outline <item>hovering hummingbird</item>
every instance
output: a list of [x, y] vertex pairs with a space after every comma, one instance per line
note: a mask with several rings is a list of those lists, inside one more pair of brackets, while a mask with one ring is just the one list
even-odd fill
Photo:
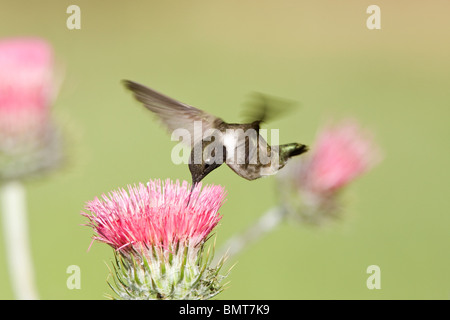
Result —
[[[236, 174], [248, 180], [253, 180], [264, 176], [276, 174], [283, 167], [291, 157], [302, 154], [308, 150], [308, 146], [298, 143], [292, 143], [274, 146], [270, 146], [259, 133], [261, 123], [266, 120], [267, 112], [267, 103], [262, 107], [252, 122], [242, 124], [228, 123], [217, 117], [206, 112], [168, 97], [136, 82], [124, 80], [124, 85], [134, 93], [134, 97], [148, 109], [157, 115], [172, 133], [176, 129], [185, 129], [195, 139], [189, 139], [191, 150], [189, 168], [192, 178], [192, 187], [199, 182], [206, 176], [225, 162]], [[201, 130], [200, 138], [195, 137], [194, 129], [199, 123]]]

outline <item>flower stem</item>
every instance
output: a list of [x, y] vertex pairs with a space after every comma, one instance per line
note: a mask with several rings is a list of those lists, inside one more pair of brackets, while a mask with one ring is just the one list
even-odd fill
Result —
[[24, 186], [19, 181], [9, 181], [0, 186], [0, 202], [3, 221], [7, 259], [9, 266], [10, 277], [15, 297], [20, 300], [30, 300], [37, 299], [37, 293], [34, 282], [34, 273], [29, 245], [26, 206], [26, 194]]
[[276, 206], [265, 212], [256, 222], [246, 229], [243, 233], [235, 235], [229, 239], [227, 241], [221, 248], [216, 256], [217, 257], [222, 257], [226, 252], [228, 261], [231, 261], [233, 257], [237, 255], [251, 244], [262, 238], [266, 234], [274, 230], [283, 220], [286, 213], [285, 209], [281, 206]]

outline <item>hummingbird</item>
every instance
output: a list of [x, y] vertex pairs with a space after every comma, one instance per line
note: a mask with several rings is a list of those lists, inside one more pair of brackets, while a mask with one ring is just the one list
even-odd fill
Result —
[[[270, 146], [260, 134], [260, 124], [266, 120], [269, 105], [264, 104], [250, 123], [228, 123], [218, 117], [196, 108], [173, 99], [143, 85], [129, 80], [123, 80], [123, 84], [134, 94], [135, 99], [142, 103], [145, 107], [157, 115], [162, 122], [172, 132], [177, 129], [185, 129], [195, 139], [189, 139], [191, 150], [189, 162], [189, 169], [191, 174], [193, 187], [210, 173], [225, 163], [238, 175], [247, 180], [254, 180], [266, 176], [275, 174], [286, 165], [287, 161], [292, 157], [305, 153], [309, 149], [306, 145], [298, 143], [291, 143], [280, 145]], [[200, 125], [202, 135], [196, 137], [194, 131], [195, 125]]]

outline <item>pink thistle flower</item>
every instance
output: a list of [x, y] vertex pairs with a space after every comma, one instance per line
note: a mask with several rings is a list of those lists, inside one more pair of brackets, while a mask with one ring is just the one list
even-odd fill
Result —
[[46, 42], [40, 39], [34, 38], [16, 38], [0, 41], [0, 126], [2, 134], [13, 134], [27, 130], [31, 128], [33, 132], [40, 129], [46, 123], [49, 116], [49, 108], [53, 94], [53, 52], [51, 46]]
[[378, 148], [373, 141], [371, 133], [363, 129], [356, 121], [351, 120], [347, 120], [337, 124], [327, 126], [319, 132], [314, 148], [301, 167], [302, 168], [297, 182], [300, 188], [305, 189], [312, 193], [321, 194], [325, 194], [335, 192], [344, 187], [352, 181], [370, 170], [380, 159], [380, 154]]
[[192, 247], [196, 247], [205, 240], [212, 230], [218, 223], [222, 217], [217, 213], [224, 200], [225, 192], [221, 186], [208, 186], [201, 190], [201, 185], [197, 185], [191, 192], [189, 184], [185, 181], [180, 185], [178, 181], [174, 183], [168, 180], [162, 185], [160, 180], [154, 180], [145, 185], [141, 183], [137, 186], [128, 186], [128, 192], [124, 189], [113, 191], [108, 196], [103, 195], [101, 201], [98, 197], [87, 203], [86, 208], [91, 214], [82, 213], [90, 219], [90, 223], [97, 235], [94, 239], [108, 244], [117, 250], [127, 250], [130, 246], [136, 248], [157, 246], [167, 249], [179, 243]]
[[[92, 227], [96, 234], [92, 239], [109, 244], [121, 258], [116, 260], [116, 292], [121, 298], [164, 299], [192, 299], [208, 298], [221, 291], [198, 287], [207, 284], [217, 286], [217, 271], [207, 271], [206, 264], [201, 265], [203, 246], [211, 232], [219, 222], [221, 218], [218, 212], [225, 199], [225, 190], [220, 186], [208, 185], [203, 188], [200, 183], [192, 189], [185, 180], [181, 185], [178, 180], [174, 183], [168, 179], [163, 183], [159, 180], [151, 181], [146, 185], [128, 186], [128, 190], [119, 189], [87, 203], [85, 208], [89, 213], [81, 213], [90, 220], [88, 226]], [[143, 280], [142, 285], [136, 285], [134, 274], [139, 274]], [[211, 277], [203, 281], [194, 281], [206, 276]]]
[[54, 59], [52, 47], [45, 40], [37, 38], [13, 38], [0, 40], [0, 179], [10, 179], [19, 177], [53, 166], [59, 156], [59, 140], [50, 120], [50, 107], [54, 99], [57, 87], [54, 77]]
[[[364, 129], [354, 120], [345, 120], [335, 124], [329, 124], [320, 130], [309, 154], [293, 163], [279, 179], [289, 187], [283, 189], [287, 207], [304, 221], [320, 223], [325, 216], [335, 216], [338, 212], [338, 196], [341, 190], [357, 178], [369, 171], [381, 160], [381, 154], [370, 132]], [[286, 184], [287, 180], [292, 183]]]

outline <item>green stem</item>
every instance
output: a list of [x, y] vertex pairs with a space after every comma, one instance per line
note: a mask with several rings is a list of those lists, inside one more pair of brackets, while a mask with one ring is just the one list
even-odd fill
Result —
[[284, 208], [280, 206], [272, 208], [264, 213], [259, 219], [242, 233], [232, 236], [221, 248], [215, 257], [219, 258], [226, 254], [228, 261], [232, 261], [232, 258], [240, 253], [251, 244], [262, 238], [266, 234], [273, 231], [284, 219], [286, 212]]
[[29, 244], [27, 220], [26, 207], [26, 192], [24, 187], [19, 181], [9, 181], [0, 186], [0, 201], [5, 239], [5, 243], [10, 276], [13, 290], [16, 299], [23, 300], [32, 300], [37, 299], [37, 292], [34, 283], [34, 273]]

